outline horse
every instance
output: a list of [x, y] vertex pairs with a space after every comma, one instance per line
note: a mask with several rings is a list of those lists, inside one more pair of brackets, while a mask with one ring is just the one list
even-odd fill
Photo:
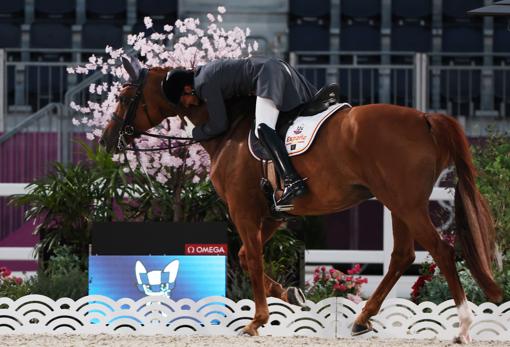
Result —
[[[475, 185], [476, 174], [466, 137], [460, 125], [453, 117], [437, 113], [425, 113], [411, 108], [387, 104], [370, 104], [339, 110], [325, 121], [311, 147], [304, 153], [290, 158], [301, 177], [307, 177], [308, 193], [296, 199], [293, 210], [287, 213], [295, 216], [320, 215], [344, 211], [374, 196], [391, 211], [393, 230], [394, 246], [388, 271], [353, 323], [352, 334], [358, 335], [372, 330], [370, 318], [378, 313], [384, 299], [400, 277], [415, 259], [414, 240], [429, 252], [446, 279], [457, 309], [460, 322], [459, 334], [455, 341], [462, 343], [470, 343], [469, 329], [474, 319], [456, 270], [454, 248], [440, 237], [430, 218], [428, 208], [430, 194], [441, 172], [451, 165], [455, 165], [458, 178], [455, 191], [456, 233], [461, 245], [468, 268], [488, 298], [494, 302], [502, 302], [502, 290], [495, 281], [491, 267], [495, 254], [495, 233], [489, 206]], [[254, 317], [242, 330], [243, 335], [258, 336], [258, 328], [269, 321], [269, 313], [266, 296], [273, 296], [288, 302], [287, 290], [263, 272], [263, 245], [270, 239], [282, 222], [272, 216], [269, 205], [259, 183], [262, 177], [260, 164], [250, 153], [248, 146], [248, 135], [254, 120], [253, 110], [244, 110], [248, 117], [239, 117], [223, 135], [200, 143], [211, 159], [210, 179], [218, 195], [225, 203], [242, 242], [239, 257], [242, 268], [249, 273], [256, 310]], [[170, 68], [141, 69], [139, 63], [135, 64], [125, 60], [124, 67], [130, 75], [130, 82], [123, 87], [113, 116], [103, 131], [100, 144], [112, 153], [116, 151], [120, 139], [130, 144], [136, 135], [161, 123], [166, 117], [185, 116], [195, 125], [203, 124], [208, 116], [205, 104], [186, 108], [181, 105], [173, 106], [167, 101], [161, 89], [161, 82]]]

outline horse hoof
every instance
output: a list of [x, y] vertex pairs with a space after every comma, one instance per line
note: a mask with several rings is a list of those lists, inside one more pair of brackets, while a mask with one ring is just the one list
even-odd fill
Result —
[[367, 325], [363, 325], [355, 323], [353, 323], [353, 326], [351, 332], [351, 336], [358, 336], [367, 333], [371, 331], [377, 332], [374, 328], [373, 330], [372, 324], [369, 322], [367, 322]]
[[454, 338], [453, 342], [457, 344], [467, 344], [471, 342], [471, 338], [468, 334], [468, 336], [458, 336]]
[[241, 329], [237, 335], [237, 336], [242, 337], [248, 337], [257, 336], [259, 335], [257, 331], [257, 330], [247, 328], [246, 326], [245, 328]]
[[243, 330], [245, 329], [243, 329], [239, 331], [237, 335], [239, 337], [250, 337], [253, 335], [251, 335], [247, 332]]
[[287, 294], [287, 299], [290, 304], [296, 305], [306, 309], [310, 309], [309, 308], [306, 304], [306, 298], [304, 294], [301, 289], [294, 287], [289, 287], [286, 292]]

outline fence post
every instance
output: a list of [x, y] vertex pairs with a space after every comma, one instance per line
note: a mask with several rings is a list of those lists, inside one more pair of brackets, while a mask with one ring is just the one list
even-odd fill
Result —
[[60, 145], [59, 154], [60, 156], [59, 161], [65, 165], [69, 164], [71, 161], [71, 155], [72, 151], [70, 147], [72, 146], [70, 133], [71, 129], [71, 120], [72, 112], [70, 112], [70, 108], [66, 105], [58, 108], [60, 123], [59, 131]]
[[415, 104], [414, 105], [415, 108], [423, 112], [427, 112], [428, 106], [428, 78], [427, 74], [428, 68], [428, 62], [427, 55], [423, 53], [416, 53], [414, 59], [414, 99]]

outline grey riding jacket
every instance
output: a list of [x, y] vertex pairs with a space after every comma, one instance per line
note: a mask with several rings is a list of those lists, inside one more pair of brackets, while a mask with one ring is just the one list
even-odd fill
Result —
[[272, 100], [280, 111], [288, 111], [310, 100], [318, 90], [298, 72], [285, 62], [275, 58], [251, 57], [253, 58], [216, 60], [197, 68], [194, 75], [194, 88], [197, 96], [206, 103], [209, 117], [207, 122], [193, 129], [193, 138], [200, 141], [209, 139], [219, 135], [227, 130], [229, 126], [225, 104], [225, 100], [238, 96], [245, 96], [254, 95]]

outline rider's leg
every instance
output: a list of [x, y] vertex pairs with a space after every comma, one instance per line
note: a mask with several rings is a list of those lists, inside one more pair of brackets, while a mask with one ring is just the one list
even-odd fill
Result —
[[288, 156], [287, 151], [283, 142], [276, 133], [275, 128], [279, 112], [272, 100], [265, 98], [257, 97], [256, 106], [256, 134], [267, 149], [272, 159], [279, 174], [283, 178], [284, 184], [284, 191], [277, 203], [278, 207], [288, 206], [284, 209], [292, 209], [292, 200], [296, 197], [302, 195], [306, 192], [306, 186], [304, 182], [295, 170]]
[[277, 120], [279, 115], [279, 111], [274, 103], [271, 99], [267, 98], [258, 97], [256, 98], [255, 121], [256, 121], [255, 128], [255, 134], [259, 139], [258, 126], [262, 123], [266, 124], [270, 128], [274, 130], [276, 127]]

